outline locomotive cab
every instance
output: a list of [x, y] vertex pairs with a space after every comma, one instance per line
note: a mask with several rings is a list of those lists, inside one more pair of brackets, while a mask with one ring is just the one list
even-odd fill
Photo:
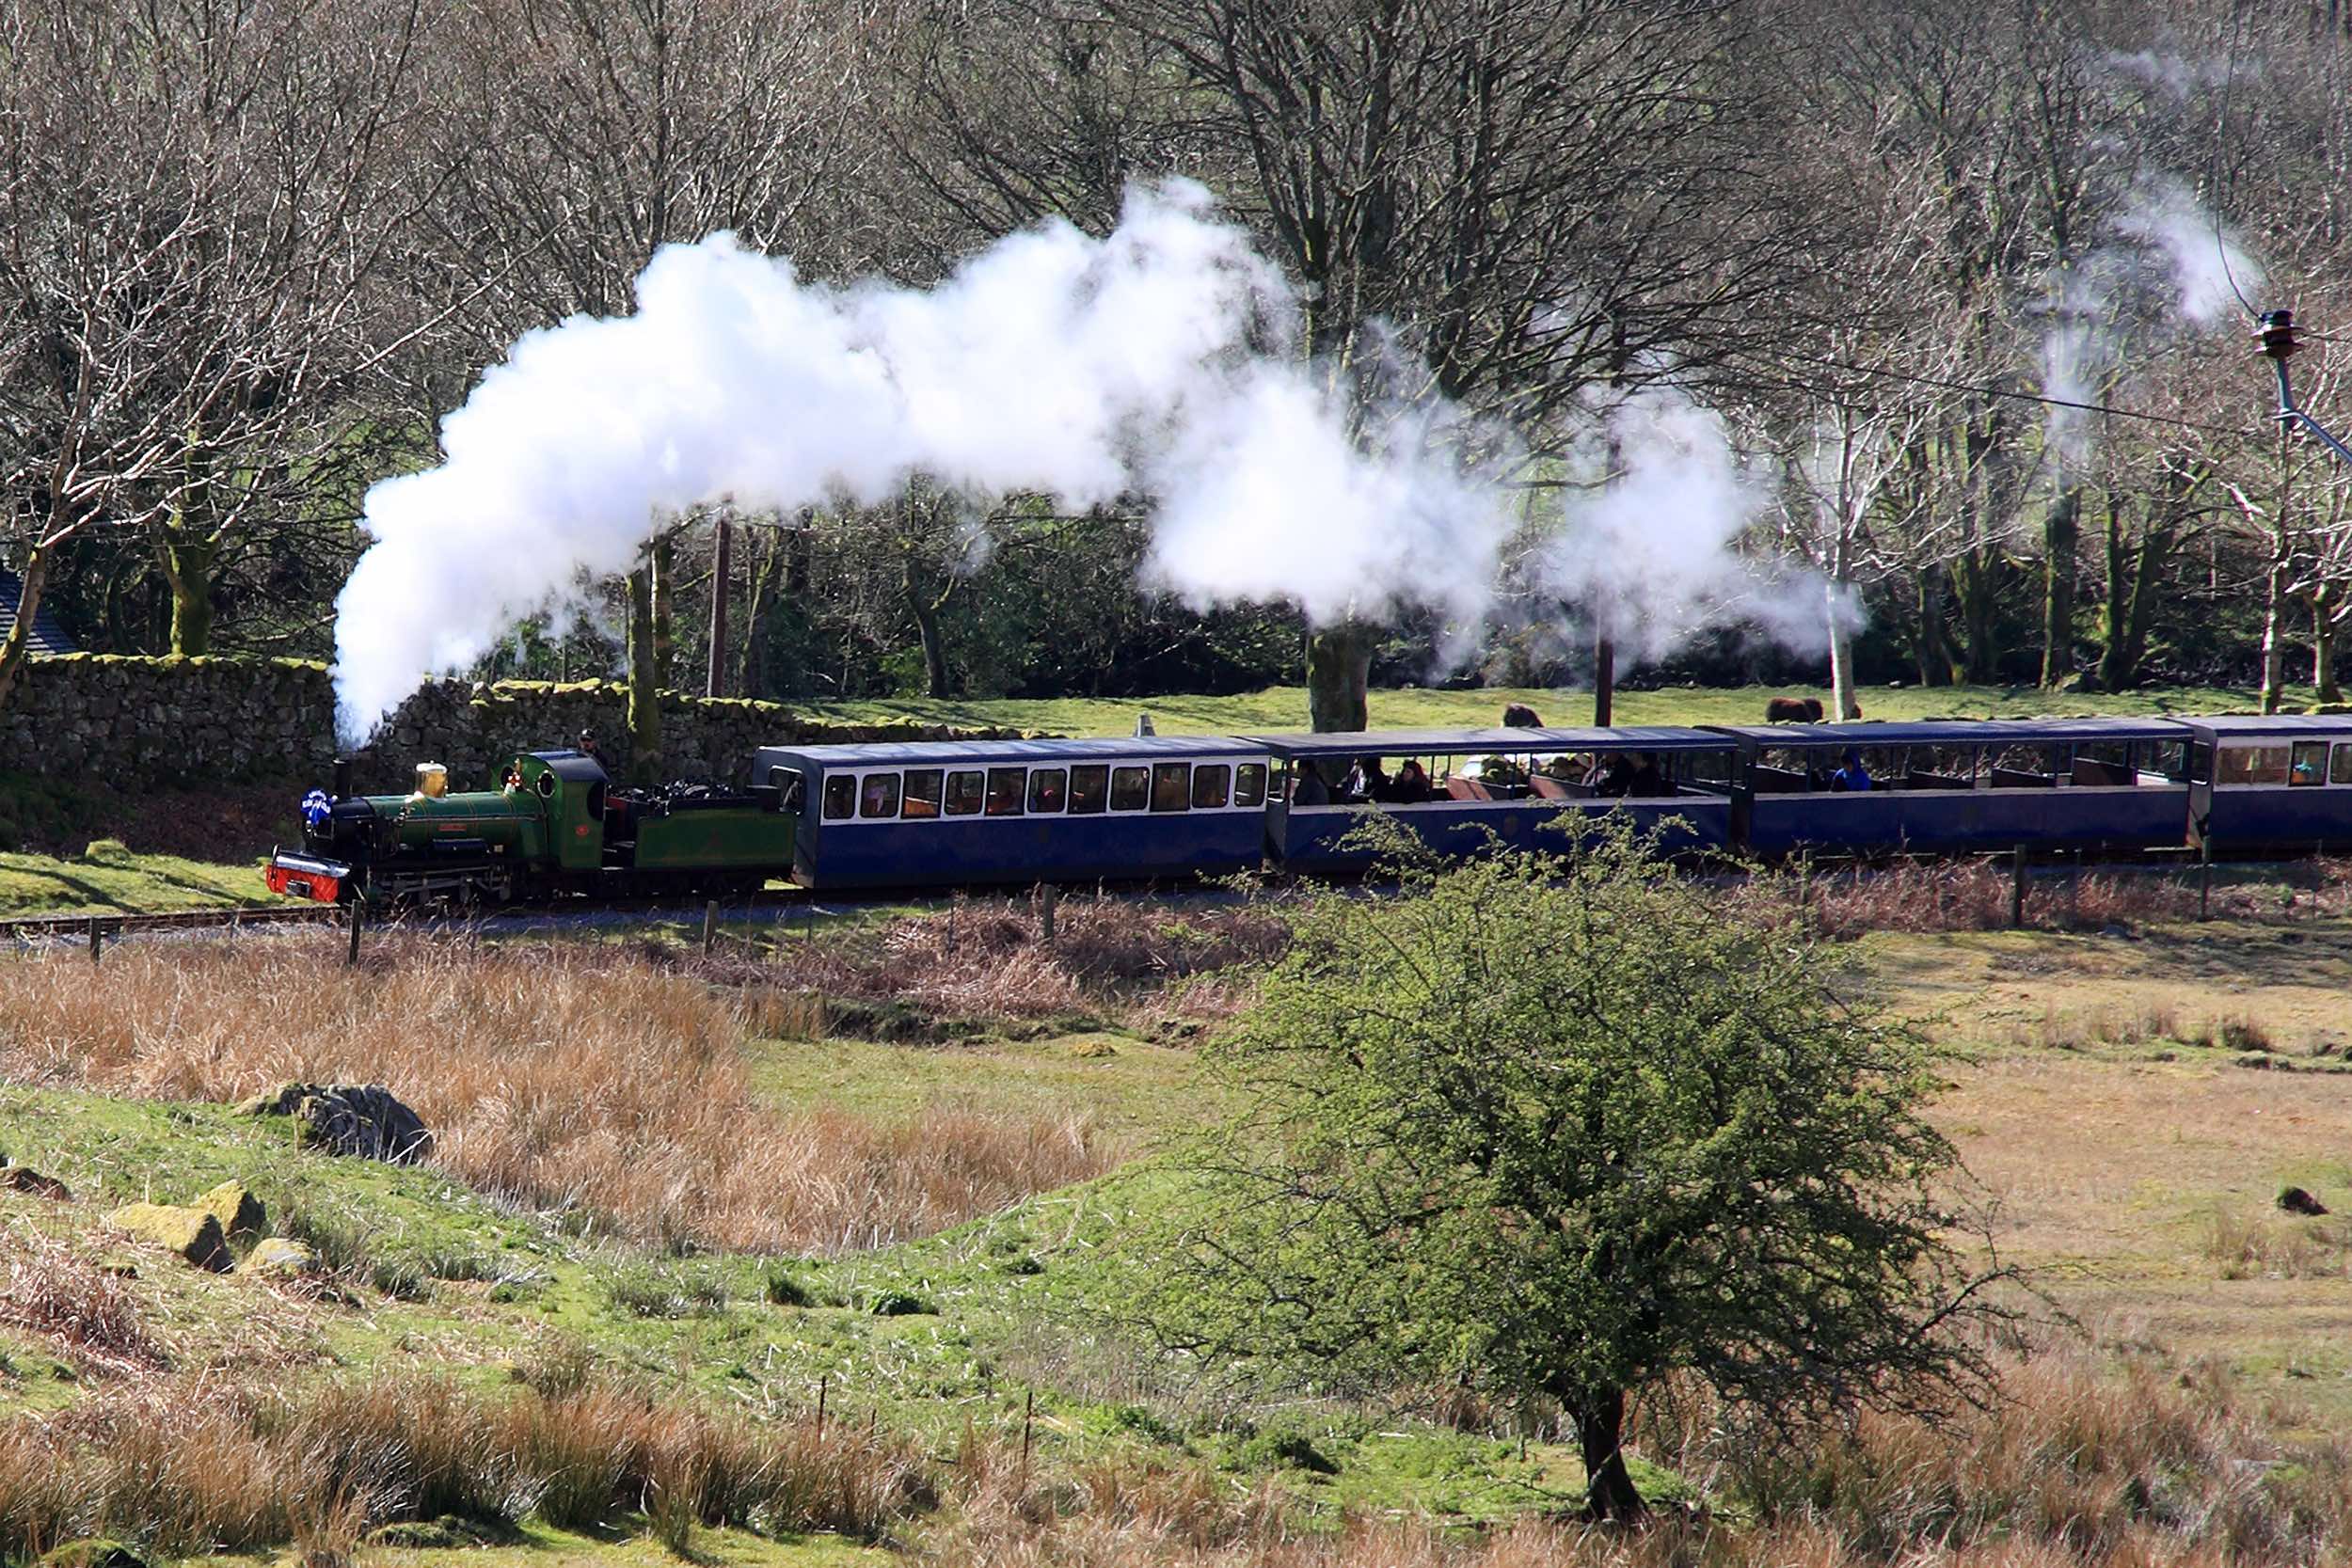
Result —
[[606, 816], [610, 784], [604, 768], [595, 758], [576, 750], [519, 753], [514, 764], [520, 789], [544, 802], [548, 841], [559, 872], [592, 876], [603, 866], [606, 845]]

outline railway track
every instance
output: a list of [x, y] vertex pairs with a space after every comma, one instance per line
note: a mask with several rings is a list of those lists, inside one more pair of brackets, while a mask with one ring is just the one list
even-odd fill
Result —
[[0, 916], [0, 936], [20, 942], [69, 941], [92, 937], [109, 942], [128, 935], [156, 932], [237, 928], [251, 927], [341, 923], [341, 911], [333, 907], [290, 904], [231, 909], [203, 909], [163, 912], [91, 911], [71, 914], [19, 916]]
[[[20, 946], [90, 942], [102, 946], [126, 938], [157, 934], [310, 925], [347, 927], [349, 911], [343, 906], [292, 902], [280, 905], [159, 912], [89, 911], [69, 914], [0, 916], [0, 942]], [[658, 895], [610, 899], [573, 898], [555, 904], [485, 907], [472, 911], [429, 908], [403, 911], [388, 918], [371, 911], [366, 925], [417, 930], [472, 928], [494, 931], [643, 921], [701, 922], [711, 900]], [[1031, 890], [993, 885], [961, 889], [824, 891], [791, 886], [714, 900], [722, 924], [828, 918], [880, 905], [930, 905], [970, 895], [1022, 897]], [[2035, 861], [2023, 870], [2035, 882], [2092, 874], [2185, 878], [2201, 869], [2194, 862], [2167, 858]], [[1139, 882], [1102, 885], [1094, 891], [1124, 896], [1228, 896], [1214, 890]], [[2312, 857], [2231, 860], [2212, 868], [2235, 872], [2289, 871], [2311, 863]], [[2015, 863], [2006, 853], [1946, 858], [1946, 864], [1968, 861], [2005, 867]], [[1858, 868], [1853, 863], [1820, 861], [1813, 869], [1823, 879]], [[1745, 872], [1706, 874], [1703, 879], [1718, 883], [1741, 879]], [[1882, 874], [1890, 867], [1883, 862], [1863, 863], [1867, 875]]]

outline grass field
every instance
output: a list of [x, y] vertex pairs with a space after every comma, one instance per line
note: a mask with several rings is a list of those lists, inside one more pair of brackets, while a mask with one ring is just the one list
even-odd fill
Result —
[[[1114, 699], [888, 700], [810, 705], [816, 717], [856, 722], [899, 720], [964, 725], [1003, 725], [1073, 736], [1131, 735], [1138, 712], [1149, 712], [1160, 733], [1255, 733], [1305, 729], [1309, 720], [1304, 688], [1281, 687], [1228, 696], [1179, 695]], [[2116, 694], [2051, 693], [2036, 688], [1867, 688], [1858, 694], [1866, 718], [2004, 717], [2105, 714], [2133, 716], [2257, 711], [2259, 697], [2252, 690], [2217, 688], [2155, 688]], [[1592, 722], [1590, 690], [1491, 688], [1463, 690], [1415, 689], [1373, 690], [1368, 697], [1369, 722], [1376, 728], [1463, 728], [1495, 724], [1508, 703], [1526, 703], [1550, 724], [1572, 727]], [[1769, 697], [1824, 695], [1807, 688], [1669, 688], [1618, 690], [1613, 716], [1619, 724], [1760, 723]]]
[[[1106, 1244], [1156, 1188], [1136, 1156], [1213, 1111], [1193, 1084], [1193, 1054], [1263, 948], [1250, 934], [1115, 910], [1066, 914], [1068, 949], [1045, 950], [1016, 906], [964, 910], [953, 966], [926, 937], [939, 916], [901, 915], [758, 960], [385, 941], [373, 968], [346, 977], [327, 942], [306, 935], [80, 957], [0, 961], [0, 1149], [71, 1184], [72, 1203], [0, 1192], [0, 1529], [10, 1516], [11, 1417], [72, 1411], [91, 1433], [132, 1408], [230, 1441], [178, 1401], [257, 1385], [294, 1401], [448, 1379], [448, 1403], [585, 1386], [729, 1413], [802, 1444], [822, 1399], [833, 1432], [908, 1443], [928, 1492], [869, 1538], [693, 1526], [694, 1560], [725, 1563], [1382, 1562], [2139, 1563], [2319, 1560], [2352, 1534], [2335, 1510], [2333, 1442], [2352, 1422], [2352, 918], [2271, 897], [2231, 924], [2132, 920], [2109, 933], [1880, 930], [1847, 950], [1951, 1055], [1937, 1116], [1994, 1209], [2003, 1254], [2034, 1267], [2058, 1312], [2014, 1366], [2015, 1406], [1936, 1429], [1869, 1425], [1809, 1483], [1815, 1523], [1759, 1537], [1758, 1555], [1619, 1558], [1567, 1532], [1448, 1540], [1443, 1526], [1541, 1517], [1579, 1484], [1573, 1451], [1495, 1413], [1452, 1422], [1339, 1404], [1235, 1405], [1117, 1341], [1100, 1316]], [[323, 1291], [203, 1274], [110, 1234], [102, 1217], [117, 1201], [180, 1198], [234, 1176], [335, 1266]], [[445, 1139], [436, 1164], [411, 1170], [319, 1157], [219, 1102], [283, 1076], [363, 1076], [411, 1097]], [[573, 1563], [628, 1568], [662, 1560], [657, 1495], [621, 1496], [595, 1529], [538, 1519], [459, 1560], [412, 1544], [365, 1547], [364, 1563]], [[1870, 1518], [1908, 1518], [1941, 1496], [2010, 1543], [2006, 1556], [1927, 1545], [1852, 1556]], [[1654, 1489], [1720, 1483], [1659, 1425], [1643, 1441]], [[78, 1278], [123, 1304], [104, 1320], [56, 1311], [54, 1281]], [[2340, 1213], [2298, 1218], [2274, 1206], [2291, 1182]], [[845, 1001], [800, 1001], [814, 976]], [[904, 1007], [875, 1010], [894, 973]]]

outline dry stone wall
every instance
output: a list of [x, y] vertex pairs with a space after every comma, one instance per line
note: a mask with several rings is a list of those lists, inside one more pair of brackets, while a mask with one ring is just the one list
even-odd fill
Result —
[[[337, 753], [332, 689], [325, 665], [303, 661], [227, 657], [159, 658], [79, 654], [32, 660], [0, 712], [0, 769], [132, 784], [198, 784], [213, 779], [313, 779], [326, 783]], [[453, 788], [484, 787], [515, 752], [570, 745], [590, 730], [617, 774], [628, 768], [625, 686], [612, 682], [483, 684], [449, 678], [428, 683], [390, 716], [369, 746], [355, 753], [357, 783], [365, 791], [406, 789], [418, 761], [446, 764]], [[1009, 736], [1013, 731], [969, 730], [909, 723], [853, 725], [810, 721], [776, 704], [663, 693], [664, 775], [747, 783], [752, 754], [760, 745]]]

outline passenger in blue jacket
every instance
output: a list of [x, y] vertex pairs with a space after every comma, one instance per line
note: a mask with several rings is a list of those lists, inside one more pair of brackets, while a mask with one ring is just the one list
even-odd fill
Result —
[[1829, 786], [1832, 791], [1867, 791], [1873, 787], [1873, 781], [1863, 766], [1857, 750], [1850, 749], [1844, 753], [1843, 765], [1831, 775]]

